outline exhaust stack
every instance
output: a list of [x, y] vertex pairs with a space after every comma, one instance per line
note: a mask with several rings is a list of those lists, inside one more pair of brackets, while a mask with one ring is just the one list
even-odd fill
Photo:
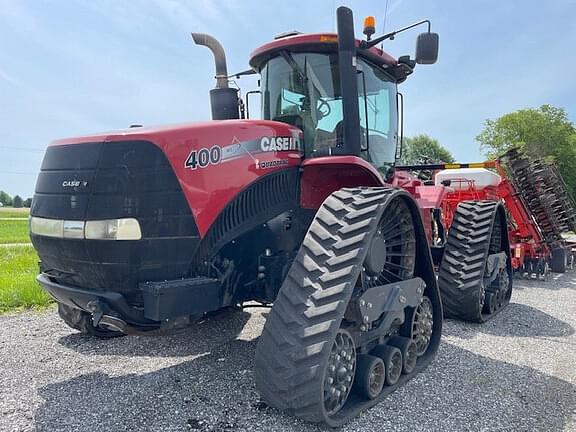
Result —
[[207, 34], [201, 33], [191, 33], [194, 42], [198, 45], [205, 46], [211, 50], [214, 56], [215, 64], [215, 69], [216, 87], [210, 91], [212, 118], [214, 120], [239, 119], [238, 89], [228, 87], [228, 74], [225, 53], [221, 44], [213, 37]]
[[348, 8], [342, 6], [337, 9], [338, 54], [340, 82], [340, 87], [342, 100], [344, 144], [341, 150], [342, 154], [360, 156], [361, 152], [361, 135], [359, 111], [356, 59], [356, 50], [353, 17], [352, 11]]

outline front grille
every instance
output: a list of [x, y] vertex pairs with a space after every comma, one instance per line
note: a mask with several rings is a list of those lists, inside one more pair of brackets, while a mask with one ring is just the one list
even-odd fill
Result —
[[199, 239], [198, 229], [177, 178], [168, 160], [159, 147], [148, 141], [124, 141], [120, 142], [96, 142], [48, 147], [37, 182], [30, 216], [68, 220], [91, 220], [136, 218], [141, 225], [142, 241], [110, 241], [54, 238], [31, 236], [41, 260], [43, 268], [57, 281], [84, 288], [123, 291], [135, 290], [141, 281], [172, 279], [185, 276]]

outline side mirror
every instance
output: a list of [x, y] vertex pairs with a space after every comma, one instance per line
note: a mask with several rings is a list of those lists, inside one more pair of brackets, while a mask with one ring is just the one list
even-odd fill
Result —
[[419, 64], [433, 64], [437, 61], [439, 45], [439, 35], [436, 33], [429, 32], [425, 33], [421, 33], [417, 39], [416, 50], [416, 62]]

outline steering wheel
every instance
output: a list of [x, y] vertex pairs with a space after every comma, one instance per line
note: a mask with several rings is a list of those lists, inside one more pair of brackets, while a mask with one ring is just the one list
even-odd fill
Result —
[[319, 100], [319, 106], [317, 107], [317, 111], [320, 115], [320, 119], [327, 117], [331, 112], [331, 108], [327, 101], [323, 100]]

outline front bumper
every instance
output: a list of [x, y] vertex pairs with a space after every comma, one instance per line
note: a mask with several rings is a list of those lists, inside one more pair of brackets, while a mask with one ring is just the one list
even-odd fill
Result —
[[98, 291], [76, 287], [52, 281], [47, 273], [42, 273], [36, 277], [40, 285], [53, 297], [59, 302], [73, 308], [82, 310], [93, 315], [98, 320], [103, 316], [119, 319], [129, 326], [142, 329], [158, 328], [161, 322], [176, 318], [197, 315], [217, 310], [225, 306], [229, 306], [231, 300], [225, 294], [223, 287], [217, 279], [200, 277], [167, 281], [141, 283], [139, 287], [142, 293], [143, 306], [139, 308], [131, 306], [124, 295], [119, 292], [105, 291]]
[[37, 276], [38, 283], [58, 302], [73, 308], [82, 310], [88, 313], [93, 314], [97, 312], [104, 314], [110, 314], [117, 316], [130, 325], [143, 328], [158, 327], [159, 323], [145, 318], [143, 310], [139, 310], [132, 307], [128, 304], [125, 298], [121, 293], [106, 291], [95, 291], [71, 286], [51, 281], [47, 274], [42, 273]]

